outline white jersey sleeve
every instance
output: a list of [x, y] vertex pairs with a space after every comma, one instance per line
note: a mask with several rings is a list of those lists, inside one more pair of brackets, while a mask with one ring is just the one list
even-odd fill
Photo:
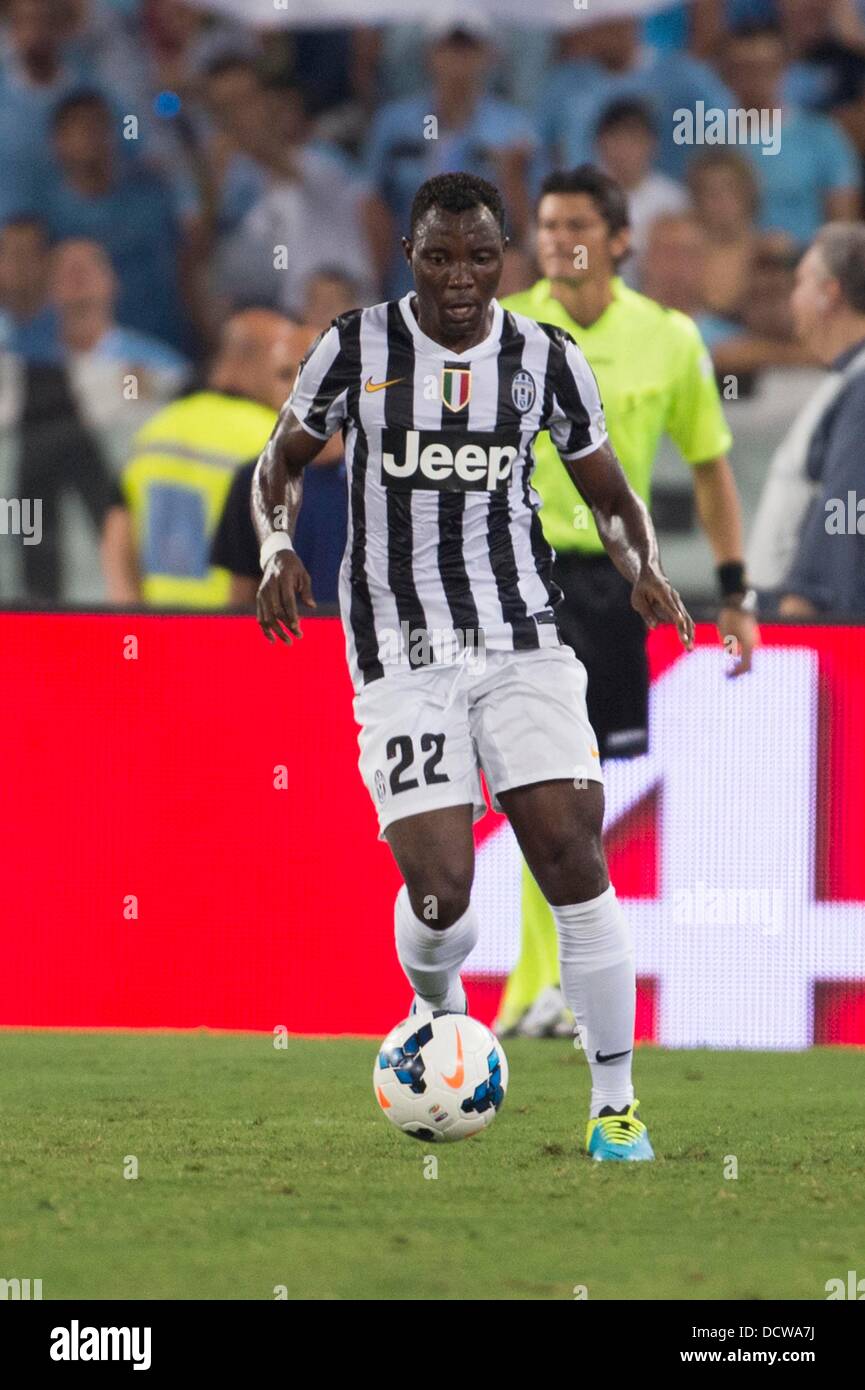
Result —
[[582, 351], [568, 334], [559, 329], [548, 330], [551, 342], [548, 370], [551, 389], [551, 407], [547, 419], [543, 422], [562, 458], [570, 460], [592, 452], [607, 439], [607, 431], [603, 407], [596, 378]]
[[352, 387], [357, 385], [358, 371], [356, 355], [346, 351], [344, 336], [346, 315], [334, 321], [314, 342], [301, 363], [296, 380], [287, 404], [306, 431], [322, 440], [329, 438], [342, 427], [348, 417], [348, 396]]

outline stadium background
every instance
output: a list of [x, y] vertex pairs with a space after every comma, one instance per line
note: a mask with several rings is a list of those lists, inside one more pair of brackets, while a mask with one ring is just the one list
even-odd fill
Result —
[[[340, 626], [332, 616], [306, 620], [302, 649], [274, 655], [247, 616], [118, 614], [107, 610], [97, 531], [77, 496], [69, 495], [60, 511], [61, 583], [50, 598], [27, 592], [18, 537], [0, 534], [0, 641], [5, 857], [0, 1023], [14, 1027], [197, 1027], [381, 1034], [402, 1011], [406, 988], [393, 955], [390, 920], [396, 874], [356, 771], [356, 747]], [[653, 635], [653, 752], [633, 765], [611, 765], [608, 840], [614, 872], [637, 939], [641, 1038], [681, 1046], [788, 1048], [819, 1042], [865, 1042], [865, 755], [861, 719], [865, 687], [865, 627], [829, 618], [824, 626], [770, 625], [753, 676], [730, 687], [708, 623], [692, 657], [678, 656], [667, 633]], [[377, 32], [379, 72], [395, 99], [416, 74], [423, 37], [392, 19], [426, 21], [429, 6], [370, 0], [316, 7], [316, 31], [299, 4], [109, 0], [45, 2], [70, 25], [63, 58], [81, 86], [97, 86], [141, 118], [141, 148], [123, 156], [155, 167], [176, 204], [179, 228], [202, 230], [194, 179], [217, 121], [203, 91], [208, 63], [240, 51], [304, 99], [311, 120], [302, 141], [328, 151], [360, 198], [368, 188], [363, 149], [377, 110], [354, 72], [362, 23]], [[688, 36], [689, 6], [534, 4], [534, 26], [519, 28], [521, 4], [469, 6], [495, 14], [503, 60], [492, 80], [530, 125], [532, 96], [554, 63], [558, 31], [621, 15], [638, 16], [655, 52], [679, 53]], [[753, 516], [773, 447], [821, 373], [809, 362], [791, 363], [789, 326], [774, 326], [776, 351], [724, 406], [735, 438], [732, 459], [748, 517]], [[473, 1011], [489, 1021], [516, 944], [517, 869], [507, 828], [492, 814], [479, 828], [478, 897], [490, 928], [473, 963]], [[2, 218], [42, 213], [56, 178], [45, 124], [27, 204], [11, 204], [29, 109], [16, 66], [13, 20], [47, 8], [40, 0], [5, 5], [0, 81]], [[666, 568], [687, 599], [698, 606], [711, 596], [711, 558], [694, 522], [682, 466], [666, 452], [657, 466], [656, 511]], [[96, 409], [105, 378], [78, 375], [61, 349], [51, 364], [68, 372], [108, 473], [119, 477], [134, 431], [177, 385], [152, 368], [153, 398], [113, 410]], [[0, 282], [0, 496], [13, 497], [23, 427], [15, 383], [37, 354], [17, 337]], [[177, 325], [177, 344], [193, 380], [201, 374], [221, 321], [247, 292], [220, 280], [219, 239], [211, 226], [202, 316]], [[863, 48], [838, 111], [813, 98], [854, 144], [865, 84]], [[730, 20], [789, 15], [797, 6], [741, 0], [728, 6]], [[789, 288], [792, 254], [774, 263], [775, 287], [761, 283], [767, 316]], [[685, 919], [686, 894], [723, 893], [713, 922]], [[770, 896], [773, 920], [747, 922], [732, 890]], [[43, 438], [63, 469], [65, 419], [48, 417]], [[727, 342], [766, 325], [730, 321]], [[530, 275], [530, 244], [512, 269]], [[801, 5], [813, 17], [837, 7]]]

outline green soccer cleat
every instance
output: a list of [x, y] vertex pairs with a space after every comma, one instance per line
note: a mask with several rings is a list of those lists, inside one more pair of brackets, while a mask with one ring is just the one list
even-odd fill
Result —
[[598, 1116], [589, 1119], [586, 1135], [586, 1148], [589, 1156], [596, 1161], [614, 1160], [627, 1161], [652, 1160], [654, 1155], [648, 1136], [646, 1125], [640, 1120], [637, 1110], [640, 1101], [634, 1100], [631, 1105], [620, 1111], [615, 1111], [609, 1106], [602, 1108]]

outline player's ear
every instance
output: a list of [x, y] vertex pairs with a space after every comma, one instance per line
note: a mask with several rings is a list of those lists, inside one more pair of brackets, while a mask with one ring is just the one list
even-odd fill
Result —
[[402, 236], [401, 241], [402, 248], [407, 261], [410, 264], [413, 250], [413, 242], [408, 238]]
[[840, 284], [836, 278], [828, 277], [821, 286], [819, 293], [819, 300], [820, 308], [824, 311], [838, 306], [842, 299]]
[[615, 235], [610, 238], [610, 252], [615, 262], [618, 261], [629, 255], [632, 249], [631, 242], [631, 227], [626, 227], [619, 230]]

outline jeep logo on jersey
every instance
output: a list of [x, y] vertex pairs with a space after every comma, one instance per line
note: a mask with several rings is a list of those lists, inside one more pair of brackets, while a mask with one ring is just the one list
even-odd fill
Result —
[[513, 377], [511, 388], [511, 396], [515, 408], [522, 414], [530, 410], [535, 402], [536, 394], [536, 389], [534, 380], [530, 373], [524, 370], [520, 370]]
[[387, 428], [382, 433], [382, 485], [392, 489], [406, 491], [415, 489], [496, 491], [506, 489], [519, 449], [519, 435], [513, 431], [501, 432], [460, 431], [457, 435], [435, 432]]
[[460, 410], [467, 405], [471, 394], [471, 369], [443, 367], [442, 372], [442, 399], [445, 406], [450, 410], [455, 412]]

